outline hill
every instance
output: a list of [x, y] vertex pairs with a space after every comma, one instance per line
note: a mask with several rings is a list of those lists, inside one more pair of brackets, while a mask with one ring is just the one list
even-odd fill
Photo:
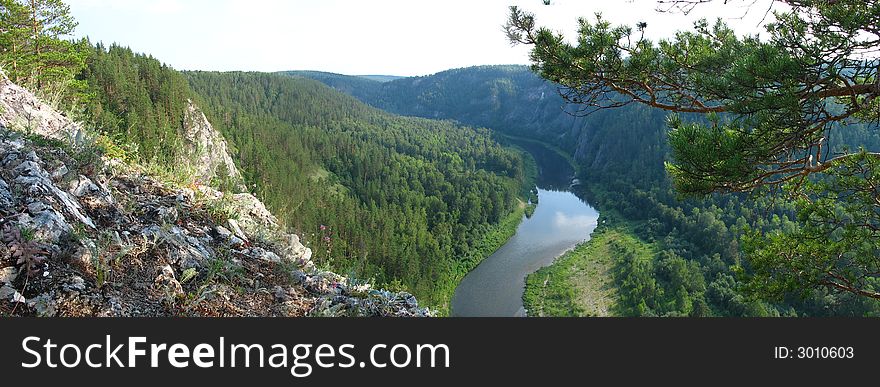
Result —
[[403, 78], [406, 78], [401, 76], [385, 75], [359, 75], [357, 76], [365, 79], [372, 80], [380, 82], [387, 82]]
[[315, 247], [317, 260], [338, 269], [391, 286], [404, 286], [429, 304], [444, 308], [457, 282], [484, 256], [492, 252], [483, 247], [485, 236], [490, 235], [510, 214], [520, 211], [516, 199], [530, 187], [521, 153], [500, 147], [485, 129], [474, 129], [449, 122], [396, 116], [365, 105], [356, 99], [312, 80], [278, 74], [187, 72], [191, 88], [205, 98], [208, 114], [235, 147], [235, 158], [240, 160], [247, 183], [255, 185], [270, 207], [278, 210], [293, 229], [303, 231], [306, 242]]
[[[2, 315], [33, 316], [375, 316], [426, 316], [432, 312], [418, 306], [411, 294], [374, 290], [371, 286], [315, 267], [311, 250], [302, 244], [298, 235], [286, 233], [260, 201], [250, 193], [222, 192], [195, 182], [182, 186], [132, 160], [119, 158], [125, 153], [104, 136], [72, 120], [0, 74], [0, 267], [0, 294]], [[200, 166], [190, 178], [217, 178], [217, 165], [225, 166], [223, 174], [237, 177], [237, 170], [226, 150], [226, 143], [190, 100], [179, 129], [181, 157]]]
[[[664, 174], [662, 163], [656, 163], [666, 155], [665, 131], [663, 114], [636, 106], [613, 112], [599, 112], [585, 116], [574, 107], [565, 105], [557, 86], [538, 77], [527, 66], [508, 65], [504, 66], [481, 66], [450, 70], [427, 76], [406, 78], [383, 83], [366, 82], [356, 77], [328, 73], [292, 72], [287, 74], [318, 80], [337, 90], [347, 93], [375, 107], [400, 115], [453, 120], [467, 125], [490, 128], [506, 134], [535, 139], [560, 147], [576, 158], [586, 171], [599, 170], [629, 175], [634, 180], [660, 180]], [[635, 155], [639, 157], [616, 157], [616, 155]]]

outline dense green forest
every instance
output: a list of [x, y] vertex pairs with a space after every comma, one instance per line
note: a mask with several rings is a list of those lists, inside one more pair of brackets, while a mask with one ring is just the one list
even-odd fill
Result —
[[[635, 181], [665, 179], [662, 161], [669, 151], [665, 139], [665, 114], [644, 107], [633, 106], [621, 111], [598, 112], [587, 116], [580, 114], [577, 107], [565, 103], [556, 85], [540, 78], [526, 66], [506, 66], [481, 66], [450, 70], [427, 76], [406, 78], [382, 83], [344, 75], [314, 72], [289, 72], [285, 74], [316, 79], [336, 89], [350, 94], [373, 106], [397, 114], [438, 119], [450, 119], [469, 125], [489, 128], [505, 134], [534, 139], [560, 148], [575, 158], [582, 169], [600, 170], [610, 173], [629, 176]], [[635, 157], [617, 157], [626, 153]]]
[[119, 144], [123, 145], [129, 157], [140, 160], [173, 167], [182, 148], [181, 137], [187, 100], [196, 98], [183, 75], [150, 56], [134, 53], [131, 49], [114, 44], [107, 47], [99, 43], [90, 47], [85, 66], [76, 78], [87, 85], [80, 107], [84, 110], [83, 117], [88, 125], [98, 129]]
[[[370, 104], [399, 114], [458, 120], [464, 124], [484, 126], [503, 133], [535, 139], [559, 147], [573, 156], [579, 168], [582, 184], [577, 193], [599, 209], [608, 229], [633, 237], [624, 240], [638, 243], [613, 254], [611, 275], [618, 290], [616, 313], [621, 315], [672, 316], [876, 315], [880, 312], [880, 303], [850, 294], [818, 288], [803, 295], [791, 292], [769, 294], [750, 291], [748, 284], [749, 264], [741, 248], [744, 229], [761, 230], [790, 229], [796, 227], [794, 208], [787, 201], [774, 199], [763, 191], [750, 194], [718, 195], [702, 198], [684, 198], [675, 191], [664, 169], [664, 161], [670, 160], [670, 148], [666, 141], [666, 113], [640, 105], [582, 114], [560, 96], [558, 86], [542, 79], [525, 66], [481, 66], [443, 72], [438, 74], [379, 83], [337, 74], [289, 72], [292, 76], [313, 77], [341, 91], [347, 92]], [[880, 149], [880, 135], [868, 125], [857, 125], [835, 133], [833, 146], [839, 149], [862, 146], [868, 149]], [[622, 251], [651, 251], [650, 259], [634, 259], [639, 255]]]
[[113, 44], [109, 47], [95, 46], [78, 78], [88, 84], [84, 115], [89, 123], [102, 130], [129, 158], [173, 168], [181, 146], [182, 117], [187, 98], [201, 102], [210, 119], [230, 142], [246, 182], [292, 230], [302, 233], [319, 263], [367, 281], [410, 290], [428, 304], [443, 309], [458, 280], [490, 251], [498, 228], [511, 235], [510, 214], [522, 213], [517, 199], [528, 187], [522, 153], [500, 147], [485, 130], [477, 130], [447, 122], [397, 117], [369, 107], [317, 82], [269, 74], [239, 73], [179, 73], [153, 58]]
[[485, 129], [476, 130], [448, 122], [399, 117], [377, 110], [312, 80], [298, 79], [275, 74], [186, 72], [193, 89], [205, 98], [210, 117], [231, 142], [248, 182], [255, 185], [262, 198], [297, 230], [301, 230], [317, 255], [318, 261], [340, 270], [388, 284], [401, 283], [426, 302], [443, 307], [459, 279], [490, 251], [482, 247], [487, 236], [513, 212], [521, 213], [518, 198], [527, 184], [522, 154], [499, 146]]

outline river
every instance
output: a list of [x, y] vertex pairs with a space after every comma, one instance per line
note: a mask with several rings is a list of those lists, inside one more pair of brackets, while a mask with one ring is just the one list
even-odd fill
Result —
[[596, 210], [568, 190], [574, 172], [566, 159], [543, 146], [532, 142], [516, 142], [534, 156], [539, 168], [538, 189], [538, 204], [533, 215], [523, 220], [513, 237], [497, 251], [488, 257], [464, 278], [457, 288], [452, 300], [452, 316], [463, 317], [509, 317], [526, 315], [522, 300], [526, 276], [550, 264], [558, 257], [578, 244], [589, 239], [592, 232], [596, 227], [599, 214]]

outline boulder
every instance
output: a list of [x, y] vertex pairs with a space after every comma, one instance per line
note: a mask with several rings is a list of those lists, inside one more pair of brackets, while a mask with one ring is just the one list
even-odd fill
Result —
[[245, 232], [249, 235], [256, 235], [264, 233], [268, 230], [272, 230], [278, 228], [278, 220], [265, 206], [262, 202], [250, 193], [242, 193], [233, 195], [233, 203], [235, 212], [239, 215], [238, 223]]
[[222, 226], [215, 226], [214, 230], [222, 240], [227, 240], [233, 236], [232, 232], [226, 228]]
[[[94, 222], [87, 216], [83, 214], [83, 209], [75, 198], [60, 189], [53, 183], [48, 174], [38, 163], [32, 160], [37, 156], [31, 157], [16, 166], [12, 171], [17, 176], [14, 180], [14, 184], [21, 186], [26, 193], [34, 200], [41, 197], [45, 198], [50, 197], [57, 200], [66, 212], [85, 225], [93, 229], [96, 229]], [[52, 209], [53, 214], [44, 215], [52, 217], [52, 223], [63, 225], [68, 225], [62, 229], [68, 232], [70, 228], [62, 215]], [[45, 214], [50, 210], [47, 210], [40, 213]], [[53, 241], [57, 240], [57, 235], [54, 239], [50, 239]], [[60, 217], [60, 219], [54, 219]]]
[[34, 309], [38, 317], [55, 317], [57, 313], [57, 303], [53, 295], [49, 293], [45, 293], [26, 301], [30, 308]]
[[231, 231], [239, 238], [245, 241], [249, 241], [247, 237], [240, 227], [238, 223], [235, 219], [229, 219], [228, 218], [227, 223], [229, 226]]
[[49, 208], [29, 217], [22, 216], [20, 223], [25, 225], [29, 229], [33, 230], [35, 239], [51, 243], [57, 243], [63, 234], [68, 233], [72, 231], [72, 227], [68, 224], [63, 215], [53, 209]]
[[247, 250], [247, 255], [251, 257], [268, 262], [275, 263], [281, 263], [283, 259], [273, 252], [269, 251], [259, 247], [254, 247]]
[[60, 180], [64, 178], [69, 172], [69, 170], [67, 166], [62, 164], [61, 166], [51, 173], [51, 176], [53, 180]]
[[0, 289], [0, 300], [6, 300], [10, 301], [14, 303], [23, 303], [27, 300], [14, 288], [9, 284], [4, 284]]
[[100, 191], [100, 188], [92, 182], [92, 180], [85, 176], [79, 175], [77, 178], [70, 181], [70, 187], [68, 191], [69, 193], [78, 198], [81, 198], [95, 193]]
[[207, 260], [214, 256], [210, 248], [205, 246], [197, 239], [186, 235], [184, 230], [177, 226], [172, 227], [166, 232], [161, 226], [153, 225], [143, 229], [141, 233], [146, 240], [167, 249], [169, 258], [181, 268], [185, 270], [191, 268], [198, 269], [202, 267]]

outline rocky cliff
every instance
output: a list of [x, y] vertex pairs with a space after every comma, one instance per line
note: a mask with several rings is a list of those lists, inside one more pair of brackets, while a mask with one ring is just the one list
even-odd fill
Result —
[[242, 177], [228, 151], [227, 143], [220, 133], [215, 130], [199, 107], [194, 104], [192, 100], [188, 100], [186, 111], [184, 115], [183, 136], [185, 143], [184, 162], [192, 162], [196, 169], [195, 174], [199, 181], [208, 184], [215, 178], [228, 179], [240, 184]]
[[420, 307], [411, 294], [386, 292], [316, 267], [311, 260], [311, 251], [297, 235], [284, 232], [271, 212], [250, 193], [226, 194], [203, 184], [221, 173], [240, 180], [240, 174], [227, 151], [226, 143], [193, 103], [189, 104], [184, 134], [191, 147], [189, 154], [198, 166], [196, 181], [188, 187], [175, 187], [146, 174], [139, 166], [101, 156], [100, 148], [90, 141], [89, 131], [43, 103], [27, 91], [0, 75], [0, 289], [0, 315], [86, 316], [429, 316], [432, 312]]
[[81, 125], [69, 119], [63, 114], [55, 110], [35, 97], [32, 93], [10, 81], [0, 69], [0, 125], [7, 128], [16, 130], [24, 133], [67, 142], [77, 142], [77, 137], [85, 134]]

